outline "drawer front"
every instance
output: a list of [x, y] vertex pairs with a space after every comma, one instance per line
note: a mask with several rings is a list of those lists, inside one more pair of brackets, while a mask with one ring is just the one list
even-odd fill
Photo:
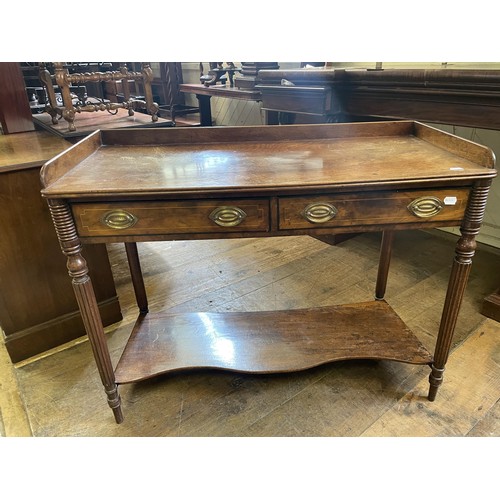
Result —
[[300, 197], [284, 197], [279, 199], [279, 226], [281, 230], [300, 229], [308, 229], [316, 227], [336, 227], [404, 223], [428, 221], [456, 221], [461, 220], [464, 214], [469, 192], [468, 188], [453, 189], [427, 190], [354, 194], [343, 194]]
[[210, 233], [216, 232], [269, 231], [269, 204], [267, 200], [195, 200], [194, 201], [150, 202], [76, 203], [71, 205], [79, 236], [103, 236], [132, 235]]
[[332, 97], [332, 93], [330, 89], [323, 87], [278, 86], [273, 86], [259, 85], [258, 87], [262, 95], [262, 108], [279, 111], [294, 113], [300, 113], [316, 115], [324, 115], [331, 112]]

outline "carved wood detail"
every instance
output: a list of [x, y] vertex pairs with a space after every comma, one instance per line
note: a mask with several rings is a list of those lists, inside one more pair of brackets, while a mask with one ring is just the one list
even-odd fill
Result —
[[[154, 101], [151, 86], [153, 79], [153, 73], [149, 63], [142, 63], [141, 72], [128, 70], [123, 64], [118, 71], [75, 73], [70, 73], [63, 62], [54, 62], [54, 76], [47, 69], [45, 63], [40, 63], [40, 70], [39, 77], [47, 92], [48, 101], [46, 110], [52, 118], [52, 123], [57, 124], [60, 117], [64, 118], [67, 122], [69, 131], [76, 131], [74, 122], [76, 113], [104, 111], [111, 112], [118, 109], [128, 109], [129, 116], [133, 116], [136, 109], [145, 109], [151, 116], [153, 122], [157, 122], [159, 107]], [[121, 81], [123, 85], [125, 101], [120, 103], [102, 102], [98, 104], [86, 104], [82, 105], [75, 103], [70, 91], [70, 86], [87, 82], [100, 83], [98, 82]], [[127, 85], [130, 80], [142, 82], [146, 100], [131, 98]], [[60, 88], [63, 102], [62, 106], [58, 104], [53, 86], [53, 79]]]

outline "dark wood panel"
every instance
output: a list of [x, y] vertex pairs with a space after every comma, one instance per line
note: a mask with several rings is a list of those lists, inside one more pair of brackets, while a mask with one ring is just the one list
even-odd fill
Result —
[[486, 297], [483, 303], [482, 308], [482, 314], [499, 322], [500, 322], [500, 289]]
[[405, 90], [397, 89], [364, 89], [356, 88], [347, 92], [344, 101], [344, 113], [349, 116], [368, 116], [372, 118], [401, 119], [407, 119], [411, 117], [417, 120], [435, 123], [451, 124], [469, 127], [479, 127], [500, 130], [500, 104], [498, 98], [481, 98], [465, 95], [444, 95], [438, 92], [416, 92], [410, 89]]
[[[85, 334], [72, 289], [65, 268], [65, 260], [61, 253], [46, 203], [40, 195], [39, 167], [5, 173], [0, 176], [0, 231], [2, 235], [0, 247], [0, 273], [1, 277], [0, 312], [0, 322], [6, 337], [6, 347], [13, 361], [22, 360]], [[95, 270], [92, 275], [98, 300], [102, 305], [107, 324], [120, 321], [121, 314], [105, 245], [93, 245], [85, 249], [85, 255], [91, 268]], [[22, 206], [18, 200], [23, 200]]]
[[[384, 118], [408, 119], [491, 129], [500, 129], [500, 70], [403, 69], [399, 70], [336, 69], [306, 70], [264, 70], [259, 72], [263, 102], [267, 108], [288, 112], [297, 112], [298, 104], [286, 99], [286, 94], [293, 95], [301, 100], [301, 90], [310, 87], [321, 87], [331, 92], [333, 107], [338, 119], [346, 121], [354, 120], [358, 117], [365, 119]], [[279, 87], [282, 78], [292, 82], [295, 86]], [[326, 106], [322, 113], [329, 114]], [[318, 105], [322, 101], [316, 100], [313, 104]]]
[[35, 128], [33, 122], [27, 94], [25, 89], [25, 85], [21, 69], [19, 63], [15, 62], [0, 62], [0, 120], [4, 134], [8, 134], [22, 132], [31, 131]]
[[[71, 286], [46, 202], [40, 195], [40, 168], [43, 162], [70, 146], [68, 142], [44, 132], [31, 132], [0, 136], [1, 162], [0, 167], [0, 252], [0, 324], [5, 336], [5, 345], [13, 362], [17, 362], [40, 353], [85, 334], [83, 325]], [[92, 277], [104, 322], [110, 324], [120, 320], [121, 314], [105, 245], [95, 245], [85, 249], [85, 256], [93, 270]]]

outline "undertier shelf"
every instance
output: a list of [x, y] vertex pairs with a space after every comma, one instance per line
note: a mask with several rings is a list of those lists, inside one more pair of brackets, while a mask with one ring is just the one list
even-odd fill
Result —
[[352, 359], [384, 359], [416, 364], [430, 364], [433, 357], [384, 300], [354, 304], [308, 309], [257, 312], [193, 313], [168, 313], [140, 315], [115, 370], [116, 383], [122, 384], [139, 381], [164, 373], [181, 370], [211, 368], [253, 373], [273, 373], [299, 371], [333, 361]]

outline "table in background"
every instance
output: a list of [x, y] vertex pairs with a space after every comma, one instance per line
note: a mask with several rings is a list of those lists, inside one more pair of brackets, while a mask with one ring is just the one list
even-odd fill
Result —
[[[199, 102], [200, 114], [200, 126], [212, 126], [211, 102], [211, 97], [216, 97], [257, 102], [261, 101], [261, 91], [253, 89], [241, 89], [224, 85], [217, 85], [207, 86], [200, 84], [181, 84], [179, 88], [181, 92], [195, 94]], [[272, 111], [266, 111], [266, 117], [265, 122], [270, 125], [278, 123], [278, 114]]]
[[151, 122], [151, 116], [144, 113], [135, 112], [133, 116], [129, 116], [128, 111], [124, 109], [119, 109], [114, 113], [103, 112], [95, 113], [85, 113], [77, 114], [74, 121], [76, 127], [76, 131], [69, 131], [68, 126], [66, 121], [61, 119], [58, 124], [53, 124], [51, 116], [47, 113], [38, 114], [33, 116], [33, 121], [38, 127], [58, 136], [66, 139], [75, 142], [95, 131], [99, 129], [134, 127], [144, 128], [153, 127], [169, 127], [173, 126], [173, 121], [160, 118], [155, 122]]

